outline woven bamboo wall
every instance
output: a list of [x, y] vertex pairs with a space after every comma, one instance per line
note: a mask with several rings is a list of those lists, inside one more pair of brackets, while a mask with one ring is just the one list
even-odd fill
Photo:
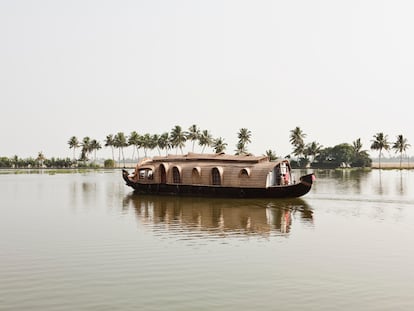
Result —
[[250, 163], [237, 163], [225, 161], [179, 161], [175, 162], [147, 162], [140, 166], [138, 165], [136, 169], [136, 176], [134, 181], [138, 181], [138, 169], [153, 169], [153, 180], [145, 180], [145, 183], [161, 183], [161, 166], [165, 167], [167, 184], [174, 183], [173, 176], [174, 166], [178, 169], [181, 179], [181, 184], [189, 184], [212, 185], [212, 172], [213, 168], [217, 168], [221, 176], [221, 186], [232, 187], [265, 187], [268, 173], [280, 162], [262, 162], [254, 164]]

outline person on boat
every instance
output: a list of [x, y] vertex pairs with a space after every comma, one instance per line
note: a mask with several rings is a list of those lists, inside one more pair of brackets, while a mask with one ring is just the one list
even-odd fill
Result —
[[284, 183], [285, 185], [289, 185], [289, 174], [287, 173], [285, 174], [284, 175]]

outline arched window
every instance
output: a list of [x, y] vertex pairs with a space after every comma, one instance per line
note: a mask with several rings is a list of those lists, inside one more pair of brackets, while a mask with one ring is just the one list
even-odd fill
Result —
[[239, 177], [242, 178], [246, 178], [250, 176], [250, 169], [246, 168], [242, 168], [244, 169], [241, 169]]
[[221, 181], [220, 170], [219, 172], [218, 168], [213, 168], [212, 171], [212, 184], [215, 185], [221, 185]]
[[192, 183], [195, 184], [199, 184], [200, 182], [201, 175], [201, 171], [200, 167], [194, 167], [192, 170]]
[[179, 170], [177, 167], [173, 167], [172, 171], [173, 175], [173, 183], [181, 183], [181, 178]]
[[161, 184], [165, 184], [167, 182], [167, 178], [166, 169], [163, 163], [162, 165], [161, 163], [160, 168], [160, 180]]

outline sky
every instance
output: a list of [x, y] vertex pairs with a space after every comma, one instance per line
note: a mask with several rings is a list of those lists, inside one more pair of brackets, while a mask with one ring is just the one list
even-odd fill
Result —
[[[369, 150], [374, 133], [383, 132], [392, 143], [400, 133], [414, 146], [414, 124], [410, 107], [414, 100], [414, 1], [348, 0], [300, 0], [294, 1], [198, 0], [78, 0], [0, 0], [0, 156], [36, 157], [40, 151], [47, 157], [71, 157], [72, 153], [67, 142], [72, 135], [81, 138], [88, 136], [102, 143], [107, 135], [123, 132], [127, 135], [132, 132], [158, 134], [170, 131], [176, 124], [187, 130], [193, 123], [210, 131], [213, 137], [223, 137], [228, 145], [226, 153], [235, 153], [239, 128], [248, 128], [253, 136], [247, 150], [257, 155], [273, 149], [279, 157], [291, 153], [293, 148], [289, 142], [290, 131], [298, 126], [306, 134], [305, 143], [316, 142], [327, 148], [361, 139], [364, 149]], [[98, 152], [98, 157], [110, 157], [110, 149], [104, 148]]]

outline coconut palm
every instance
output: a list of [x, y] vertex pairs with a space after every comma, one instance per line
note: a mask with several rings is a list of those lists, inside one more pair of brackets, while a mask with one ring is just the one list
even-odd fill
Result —
[[354, 152], [356, 155], [360, 153], [362, 148], [362, 143], [360, 138], [357, 139], [357, 140], [353, 142], [353, 146]]
[[208, 130], [204, 130], [200, 133], [199, 140], [199, 145], [202, 146], [202, 153], [204, 153], [205, 148], [208, 147], [212, 146], [213, 142], [213, 139], [211, 134]]
[[116, 149], [117, 147], [119, 151], [118, 158], [118, 163], [120, 163], [120, 158], [122, 153], [123, 163], [125, 168], [125, 163], [124, 148], [128, 146], [127, 139], [127, 138], [123, 132], [119, 132], [115, 135], [114, 140], [114, 146]]
[[73, 149], [73, 160], [77, 159], [76, 158], [76, 147], [77, 149], [80, 145], [80, 144], [76, 136], [72, 136], [69, 140], [68, 142], [70, 150], [71, 149]]
[[90, 143], [90, 149], [91, 153], [93, 150], [94, 154], [94, 162], [96, 162], [96, 151], [102, 148], [101, 144], [95, 139], [93, 139]]
[[318, 143], [314, 141], [314, 142], [307, 144], [304, 151], [305, 156], [309, 156], [311, 157], [310, 164], [312, 164], [313, 163], [315, 158], [320, 152], [322, 148], [322, 146]]
[[112, 159], [115, 163], [114, 156], [114, 147], [115, 147], [114, 145], [115, 141], [114, 143], [114, 138], [112, 134], [108, 134], [110, 135], [107, 135], [105, 140], [104, 141], [105, 144], [103, 145], [106, 147], [110, 147], [112, 152]]
[[405, 152], [410, 146], [410, 144], [408, 144], [407, 139], [402, 136], [404, 135], [398, 135], [397, 138], [396, 143], [395, 141], [391, 149], [394, 149], [396, 153], [400, 152], [400, 170], [402, 166], [402, 160], [403, 152]]
[[300, 158], [304, 155], [305, 151], [305, 147], [304, 138], [306, 138], [306, 134], [297, 126], [296, 128], [290, 131], [290, 142], [294, 148], [293, 153], [298, 159], [298, 162], [300, 162]]
[[375, 138], [372, 140], [371, 149], [374, 150], [379, 150], [379, 168], [381, 168], [381, 160], [382, 150], [389, 150], [390, 146], [389, 142], [388, 141], [387, 135], [383, 135], [385, 134], [381, 132], [376, 134], [372, 137]]
[[40, 151], [38, 154], [37, 159], [36, 157], [37, 164], [38, 162], [38, 167], [43, 167], [43, 163], [45, 159], [45, 158], [42, 152]]
[[239, 140], [237, 146], [237, 150], [235, 150], [241, 152], [238, 154], [243, 154], [247, 153], [247, 149], [246, 145], [251, 142], [251, 138], [252, 134], [251, 131], [246, 128], [241, 128], [238, 133], [238, 138]]
[[84, 137], [81, 144], [82, 148], [81, 156], [81, 160], [85, 162], [88, 161], [88, 155], [91, 151], [91, 141], [90, 137], [86, 136], [87, 137]]
[[277, 157], [276, 152], [269, 149], [270, 150], [266, 150], [265, 152], [265, 156], [267, 156], [271, 162], [272, 161], [273, 161], [277, 159]]
[[193, 125], [189, 127], [186, 137], [186, 139], [192, 141], [192, 152], [194, 152], [194, 148], [195, 142], [196, 141], [199, 139], [200, 135], [200, 129], [196, 126], [198, 125], [193, 124]]
[[245, 155], [247, 154], [246, 145], [239, 141], [236, 146], [235, 155]]
[[299, 159], [304, 155], [305, 151], [305, 147], [304, 143], [298, 143], [298, 144], [294, 146], [293, 155], [294, 155]]
[[152, 143], [152, 135], [148, 133], [145, 133], [141, 138], [141, 145], [144, 150], [144, 156], [147, 157], [147, 153], [148, 149], [151, 149]]
[[161, 155], [161, 151], [159, 145], [160, 135], [156, 134], [154, 134], [151, 136], [151, 140], [150, 149], [152, 150], [156, 148], [157, 148], [158, 154]]
[[134, 159], [134, 156], [135, 150], [136, 148], [138, 160], [139, 158], [139, 149], [141, 145], [141, 137], [136, 131], [132, 131], [128, 139], [128, 144], [129, 146], [133, 146], [133, 150], [132, 159]]
[[169, 134], [170, 133], [166, 132], [162, 134], [161, 134], [158, 140], [158, 148], [162, 149], [160, 150], [165, 150], [167, 155], [169, 148], [170, 150], [170, 143]]
[[303, 157], [305, 153], [305, 145], [303, 141], [299, 141], [294, 145], [293, 154], [293, 155], [297, 157], [299, 164], [300, 162], [301, 157]]
[[186, 136], [186, 132], [182, 130], [181, 126], [177, 125], [171, 130], [170, 137], [171, 141], [170, 141], [173, 148], [176, 148], [176, 153], [178, 153], [178, 148], [180, 149], [182, 154], [183, 154], [183, 149], [182, 149], [185, 145], [186, 140], [187, 140]]
[[304, 142], [304, 138], [306, 138], [306, 134], [299, 128], [301, 127], [296, 127], [296, 128], [290, 131], [290, 143], [294, 146], [295, 146], [299, 144], [303, 144]]
[[14, 155], [11, 160], [11, 161], [13, 164], [14, 168], [19, 168], [19, 157], [16, 155]]
[[369, 156], [368, 152], [366, 150], [362, 150], [362, 143], [360, 138], [359, 138], [352, 143], [353, 156], [353, 159], [351, 165], [355, 167], [362, 167], [371, 166], [372, 161]]
[[224, 152], [227, 146], [227, 143], [225, 143], [223, 138], [221, 137], [214, 139], [212, 144], [213, 150], [214, 148], [215, 153], [220, 153]]

